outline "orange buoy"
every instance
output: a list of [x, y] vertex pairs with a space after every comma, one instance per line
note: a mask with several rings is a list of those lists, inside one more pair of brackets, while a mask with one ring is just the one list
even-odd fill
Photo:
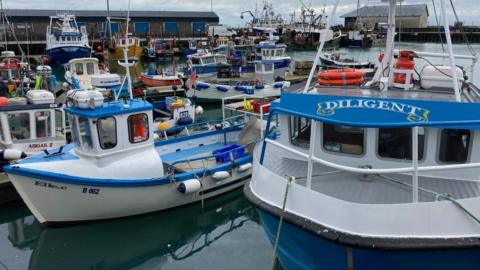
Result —
[[319, 81], [319, 85], [328, 86], [341, 86], [356, 85], [360, 85], [364, 83], [366, 81], [365, 80], [362, 76], [361, 78], [343, 79], [324, 79], [320, 78]]
[[0, 97], [0, 106], [4, 106], [8, 105], [8, 98], [4, 97]]
[[319, 79], [332, 80], [355, 79], [364, 78], [365, 74], [365, 72], [361, 70], [349, 69], [330, 69], [332, 70], [328, 70], [322, 71], [318, 73], [318, 77]]

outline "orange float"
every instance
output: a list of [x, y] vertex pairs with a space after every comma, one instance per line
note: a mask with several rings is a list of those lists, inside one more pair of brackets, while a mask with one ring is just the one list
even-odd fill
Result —
[[0, 106], [4, 106], [8, 105], [8, 98], [4, 97], [0, 97]]
[[320, 85], [329, 86], [340, 86], [355, 85], [359, 85], [365, 82], [365, 72], [361, 70], [351, 69], [332, 69], [330, 70], [322, 71], [318, 73], [318, 80]]

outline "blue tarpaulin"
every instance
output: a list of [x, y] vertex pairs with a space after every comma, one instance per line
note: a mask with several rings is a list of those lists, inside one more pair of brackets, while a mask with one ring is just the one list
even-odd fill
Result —
[[363, 127], [400, 127], [429, 126], [449, 128], [480, 130], [480, 103], [467, 103], [439, 101], [404, 99], [378, 98], [346, 96], [337, 96], [317, 94], [299, 94], [283, 93], [280, 103], [273, 106], [273, 110], [280, 112], [313, 119], [323, 122], [334, 124]]
[[164, 28], [165, 32], [170, 33], [174, 33], [178, 32], [178, 24], [175, 22], [165, 22], [164, 24]]
[[148, 33], [150, 28], [150, 26], [148, 22], [136, 22], [135, 21], [134, 26], [135, 33]]
[[193, 22], [192, 25], [192, 31], [195, 32], [204, 32], [205, 30], [205, 23], [201, 22]]

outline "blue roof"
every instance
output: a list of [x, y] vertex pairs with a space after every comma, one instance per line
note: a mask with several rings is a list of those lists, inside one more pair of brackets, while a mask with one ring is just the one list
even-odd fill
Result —
[[305, 117], [319, 121], [333, 124], [363, 127], [371, 127], [375, 128], [384, 127], [403, 127], [426, 126], [461, 129], [480, 130], [480, 103], [468, 103], [437, 101], [414, 100], [383, 98], [373, 98], [346, 96], [338, 96], [318, 94], [298, 94], [282, 93], [280, 104], [272, 107], [272, 111]]
[[152, 105], [146, 101], [139, 99], [134, 99], [130, 100], [126, 100], [126, 104], [124, 100], [113, 102], [105, 102], [102, 107], [93, 109], [82, 109], [74, 107], [69, 107], [65, 108], [66, 112], [74, 115], [83, 116], [89, 118], [97, 118], [115, 115], [125, 114], [129, 114], [134, 112], [147, 111], [154, 109]]

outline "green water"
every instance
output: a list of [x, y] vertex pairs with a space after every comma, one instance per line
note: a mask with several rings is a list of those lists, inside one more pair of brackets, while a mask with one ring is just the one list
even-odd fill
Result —
[[[22, 204], [0, 206], [0, 269], [88, 269], [92, 270], [109, 269], [270, 269], [272, 248], [265, 235], [254, 208], [247, 202], [240, 189], [207, 201], [203, 207], [197, 204], [162, 212], [140, 216], [59, 228], [45, 228], [39, 225], [27, 208]], [[375, 60], [381, 49], [371, 49], [341, 49], [357, 60]], [[399, 47], [425, 51], [442, 52], [441, 44], [421, 44], [401, 43]], [[171, 66], [171, 60], [139, 63], [132, 71], [134, 77], [150, 66]], [[220, 118], [221, 113], [220, 105], [204, 105], [205, 113], [200, 119]], [[312, 60], [316, 52], [299, 52], [291, 54], [295, 60]], [[455, 45], [455, 53], [468, 54], [468, 48], [463, 45]], [[111, 62], [110, 71], [124, 73], [121, 68]], [[55, 72], [60, 81], [63, 77], [63, 70], [56, 67]], [[434, 63], [449, 63], [437, 58]], [[474, 45], [475, 50], [480, 51], [480, 45]], [[174, 62], [181, 64], [182, 59], [178, 58]], [[475, 76], [474, 81], [478, 83], [480, 76]], [[466, 61], [459, 61], [459, 64], [466, 64]], [[480, 75], [478, 67], [474, 70]]]
[[134, 217], [59, 228], [46, 228], [41, 226], [25, 208], [20, 206], [3, 209], [0, 215], [0, 269], [169, 269], [269, 269], [272, 249], [265, 236], [254, 208], [244, 197], [241, 188], [219, 197], [205, 201], [204, 206], [197, 204], [167, 211]]

